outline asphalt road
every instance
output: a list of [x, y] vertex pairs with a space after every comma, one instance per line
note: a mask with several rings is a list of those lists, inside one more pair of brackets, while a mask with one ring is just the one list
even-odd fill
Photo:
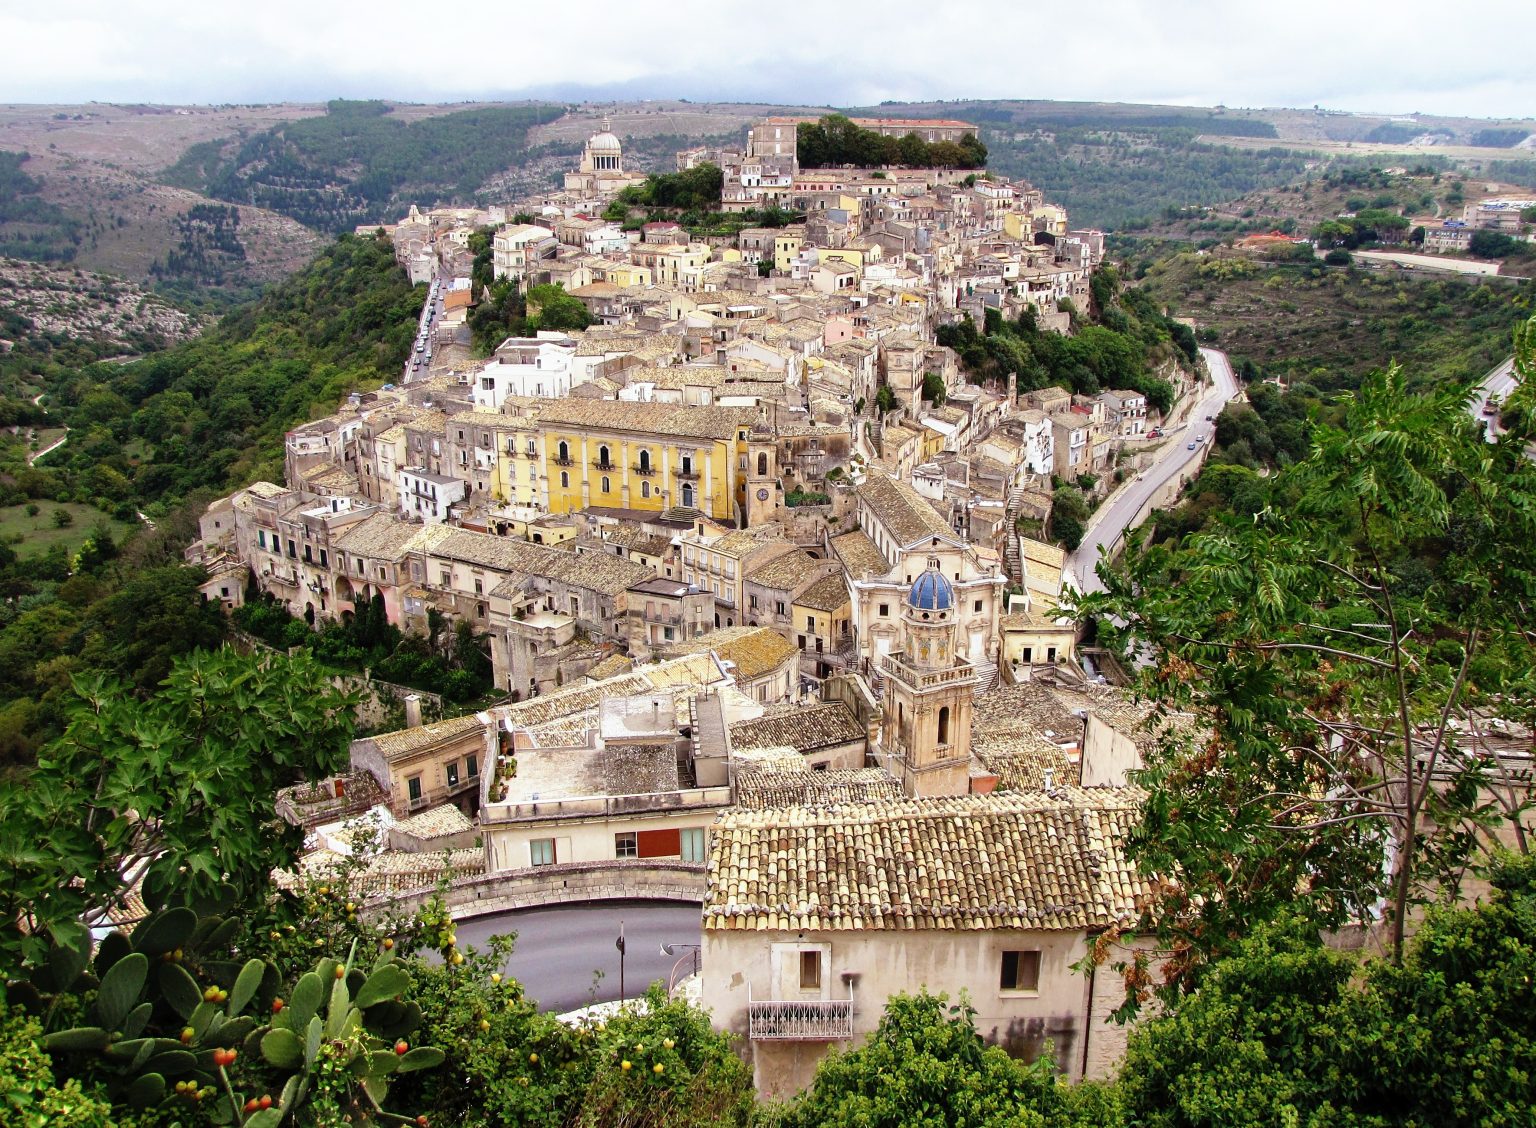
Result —
[[1510, 357], [1494, 369], [1479, 383], [1477, 394], [1468, 409], [1474, 419], [1484, 423], [1485, 435], [1489, 442], [1494, 442], [1501, 430], [1496, 415], [1485, 415], [1484, 411], [1490, 394], [1496, 394], [1502, 402], [1517, 386], [1513, 371], [1514, 358]]
[[1129, 485], [1123, 487], [1095, 513], [1080, 545], [1067, 559], [1064, 580], [1085, 594], [1104, 589], [1095, 571], [1101, 549], [1112, 550], [1144, 504], [1166, 483], [1175, 477], [1200, 455], [1200, 450], [1189, 450], [1189, 442], [1213, 438], [1214, 425], [1206, 421], [1207, 416], [1216, 416], [1238, 391], [1237, 381], [1225, 354], [1215, 349], [1201, 349], [1214, 383], [1189, 414], [1189, 423], [1167, 433], [1168, 439], [1154, 463]]
[[[593, 904], [522, 910], [461, 921], [456, 928], [459, 945], [483, 947], [490, 936], [512, 932], [517, 933], [516, 945], [502, 971], [520, 980], [528, 996], [536, 1000], [543, 1010], [563, 1013], [592, 1003], [619, 1000], [619, 954], [615, 946], [622, 920], [626, 940], [625, 996], [638, 997], [654, 979], [666, 981], [679, 957], [662, 955], [660, 944], [698, 944], [702, 933], [699, 906], [667, 902], [602, 902]], [[594, 992], [594, 974], [603, 972]]]

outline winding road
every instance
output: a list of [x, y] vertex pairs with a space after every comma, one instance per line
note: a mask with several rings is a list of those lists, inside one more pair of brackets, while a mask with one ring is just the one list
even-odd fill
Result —
[[1476, 396], [1469, 405], [1468, 410], [1475, 420], [1483, 422], [1485, 436], [1488, 442], [1495, 442], [1501, 430], [1496, 413], [1492, 415], [1485, 414], [1485, 409], [1491, 395], [1497, 395], [1501, 402], [1507, 399], [1517, 384], [1513, 370], [1514, 360], [1512, 356], [1488, 373], [1478, 385]]
[[1167, 440], [1152, 466], [1113, 493], [1093, 515], [1079, 547], [1068, 556], [1064, 570], [1064, 583], [1086, 594], [1104, 589], [1095, 571], [1102, 550], [1112, 553], [1126, 530], [1134, 525], [1150, 498], [1202, 456], [1200, 448], [1190, 449], [1190, 443], [1211, 442], [1215, 426], [1206, 419], [1217, 415], [1238, 392], [1238, 383], [1225, 353], [1204, 347], [1201, 351], [1214, 383], [1189, 412], [1189, 423], [1167, 432]]

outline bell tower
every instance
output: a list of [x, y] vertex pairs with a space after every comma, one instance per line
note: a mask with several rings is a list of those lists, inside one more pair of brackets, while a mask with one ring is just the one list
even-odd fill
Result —
[[929, 557], [925, 571], [916, 578], [902, 608], [903, 648], [885, 657], [881, 669], [886, 678], [884, 746], [895, 754], [896, 772], [909, 796], [968, 795], [972, 714], [977, 675], [969, 661], [955, 653], [956, 604], [952, 584], [942, 573], [938, 557]]
[[746, 445], [747, 465], [744, 514], [747, 528], [778, 521], [783, 515], [783, 491], [777, 465], [777, 450], [774, 431], [760, 407], [759, 414], [749, 433]]

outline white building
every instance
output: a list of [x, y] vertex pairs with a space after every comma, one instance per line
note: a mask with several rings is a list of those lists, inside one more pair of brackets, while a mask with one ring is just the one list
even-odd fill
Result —
[[529, 271], [531, 264], [543, 259], [554, 257], [559, 246], [553, 231], [542, 226], [527, 224], [513, 224], [498, 230], [493, 239], [493, 270], [495, 279], [524, 277]]
[[541, 332], [535, 338], [509, 338], [501, 344], [475, 379], [473, 396], [476, 410], [498, 412], [508, 396], [560, 398], [569, 394], [574, 382], [580, 382], [572, 373], [577, 344], [574, 339], [563, 333]]
[[451, 506], [466, 497], [467, 482], [453, 477], [434, 473], [419, 467], [402, 468], [398, 473], [397, 486], [400, 513], [407, 518], [419, 517], [427, 524], [438, 524], [446, 520]]

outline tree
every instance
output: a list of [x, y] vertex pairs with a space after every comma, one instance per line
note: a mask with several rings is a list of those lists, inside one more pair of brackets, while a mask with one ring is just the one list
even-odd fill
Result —
[[94, 666], [129, 681], [141, 693], [151, 692], [169, 673], [173, 659], [192, 650], [217, 648], [223, 641], [228, 627], [217, 603], [203, 599], [200, 586], [207, 577], [201, 569], [175, 566], [147, 569], [131, 576], [118, 590], [92, 607], [87, 620], [87, 639], [82, 656]]
[[1148, 1128], [1210, 1128], [1234, 1124], [1351, 1125], [1398, 1128], [1420, 1125], [1511, 1125], [1525, 1123], [1536, 1100], [1536, 1043], [1529, 1016], [1536, 997], [1536, 863], [1505, 858], [1494, 865], [1492, 902], [1473, 909], [1432, 911], [1400, 967], [1379, 959], [1364, 964], [1322, 945], [1315, 928], [1291, 917], [1256, 928], [1172, 1014], [1147, 1020], [1131, 1037], [1118, 1082], [1129, 1122]]
[[939, 374], [930, 372], [924, 375], [921, 393], [922, 398], [937, 407], [943, 405], [947, 398], [947, 388], [943, 379]]
[[1486, 230], [1478, 230], [1473, 233], [1469, 245], [1469, 252], [1475, 256], [1487, 258], [1500, 258], [1508, 256], [1523, 247], [1521, 241], [1501, 232]]
[[876, 407], [881, 414], [894, 410], [897, 405], [895, 394], [892, 388], [887, 384], [882, 383], [877, 389], [876, 400]]
[[99, 674], [80, 678], [64, 736], [42, 750], [25, 786], [0, 792], [0, 867], [8, 876], [0, 898], [0, 969], [12, 976], [23, 958], [34, 962], [43, 955], [49, 930], [77, 920], [94, 921], [103, 910], [121, 901], [134, 877], [141, 877], [142, 898], [153, 907], [175, 899], [209, 896], [226, 883], [241, 898], [265, 888], [272, 870], [292, 863], [300, 841], [294, 828], [280, 828], [271, 811], [271, 797], [279, 786], [332, 773], [344, 765], [352, 729], [352, 697], [336, 689], [325, 671], [309, 656], [246, 656], [226, 649], [178, 657], [162, 687], [150, 700], [139, 700], [117, 679]]
[[52, 521], [55, 526], [59, 528], [65, 528], [72, 525], [74, 519], [72, 513], [66, 509], [61, 507], [54, 510], [52, 517]]
[[1078, 547], [1085, 531], [1090, 512], [1086, 498], [1080, 490], [1071, 486], [1063, 486], [1053, 491], [1050, 524], [1052, 536], [1063, 544], [1071, 551]]
[[[1514, 428], [1496, 444], [1484, 443], [1465, 412], [1471, 391], [1453, 386], [1412, 393], [1394, 365], [1368, 378], [1333, 425], [1316, 426], [1311, 456], [1278, 475], [1270, 496], [1294, 498], [1287, 511], [1227, 517], [1175, 549], [1130, 547], [1122, 569], [1100, 568], [1110, 591], [1081, 601], [1102, 629], [1153, 658], [1143, 686], [1165, 709], [1191, 709], [1208, 728], [1196, 739], [1166, 740], [1149, 752], [1143, 782], [1151, 792], [1132, 848], [1144, 868], [1161, 876], [1166, 893], [1147, 920], [1175, 955], [1167, 967], [1166, 993], [1174, 995], [1197, 980], [1202, 966], [1255, 923], [1292, 910], [1318, 929], [1372, 922], [1384, 901], [1394, 955], [1401, 960], [1409, 910], [1426, 899], [1454, 894], [1466, 866], [1501, 833], [1525, 851], [1529, 790], [1487, 746], [1484, 716], [1532, 704], [1532, 647], [1525, 610], [1536, 597], [1536, 469], [1523, 453], [1532, 438], [1531, 382], [1512, 393]], [[1536, 364], [1536, 326], [1517, 340], [1517, 370], [1527, 382]]]
[[972, 1128], [1067, 1128], [1080, 1124], [1111, 1125], [1119, 1120], [1112, 1096], [1088, 1084], [1076, 1090], [1059, 1082], [1049, 1055], [1028, 1066], [1012, 1058], [1000, 1047], [986, 1045], [975, 1030], [974, 1009], [964, 1000], [951, 1007], [946, 997], [923, 993], [889, 998], [877, 1029], [858, 1049], [830, 1054], [818, 1067], [810, 1089], [783, 1109], [783, 1128], [891, 1128], [957, 1126]]

